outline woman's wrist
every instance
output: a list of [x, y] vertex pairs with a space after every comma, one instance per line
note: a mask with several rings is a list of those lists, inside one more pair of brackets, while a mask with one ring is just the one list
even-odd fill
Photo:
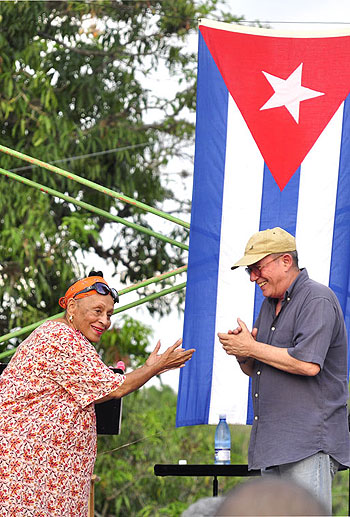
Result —
[[142, 366], [143, 370], [149, 375], [152, 377], [153, 377], [160, 374], [162, 370], [162, 369], [157, 361], [156, 363], [150, 365], [145, 362]]

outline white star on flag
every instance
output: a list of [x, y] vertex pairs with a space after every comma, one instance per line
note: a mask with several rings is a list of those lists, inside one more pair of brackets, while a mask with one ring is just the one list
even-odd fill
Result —
[[283, 79], [263, 71], [262, 72], [271, 85], [275, 92], [259, 110], [263, 110], [285, 106], [296, 122], [299, 123], [299, 116], [300, 102], [323, 95], [326, 93], [316, 91], [301, 85], [301, 80], [303, 63], [301, 63], [291, 74], [287, 79]]

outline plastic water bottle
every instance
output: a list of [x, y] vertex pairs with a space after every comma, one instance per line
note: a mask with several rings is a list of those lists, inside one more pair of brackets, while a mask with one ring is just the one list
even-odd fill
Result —
[[231, 439], [229, 427], [226, 421], [226, 415], [219, 415], [219, 422], [216, 429], [215, 436], [215, 464], [230, 464], [230, 459]]

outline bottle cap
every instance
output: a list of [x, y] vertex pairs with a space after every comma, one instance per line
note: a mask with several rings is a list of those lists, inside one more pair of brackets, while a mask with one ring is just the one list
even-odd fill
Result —
[[220, 414], [219, 417], [219, 419], [226, 419], [226, 414]]
[[180, 459], [178, 462], [179, 465], [185, 465], [187, 464], [187, 460], [183, 459]]

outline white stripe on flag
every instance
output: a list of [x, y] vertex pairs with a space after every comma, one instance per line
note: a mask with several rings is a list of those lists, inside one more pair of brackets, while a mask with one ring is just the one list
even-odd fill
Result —
[[[220, 246], [220, 261], [219, 266], [216, 323], [216, 332], [224, 332], [237, 326], [236, 318], [240, 317], [251, 327], [253, 323], [254, 289], [243, 269], [232, 271], [230, 266], [244, 254], [244, 244], [249, 236], [259, 230], [261, 198], [264, 164], [261, 154], [234, 100], [229, 95], [227, 131], [226, 156]], [[229, 422], [245, 424], [247, 415], [248, 392], [249, 378], [241, 373], [235, 358], [226, 355], [216, 335], [215, 339], [211, 399], [208, 424], [217, 424], [219, 413], [225, 413]]]
[[[332, 248], [334, 218], [336, 201], [341, 139], [344, 103], [343, 102], [301, 165], [296, 237], [301, 268], [306, 267], [311, 278], [325, 285], [329, 285], [329, 277]], [[317, 236], [314, 240], [311, 236]]]

